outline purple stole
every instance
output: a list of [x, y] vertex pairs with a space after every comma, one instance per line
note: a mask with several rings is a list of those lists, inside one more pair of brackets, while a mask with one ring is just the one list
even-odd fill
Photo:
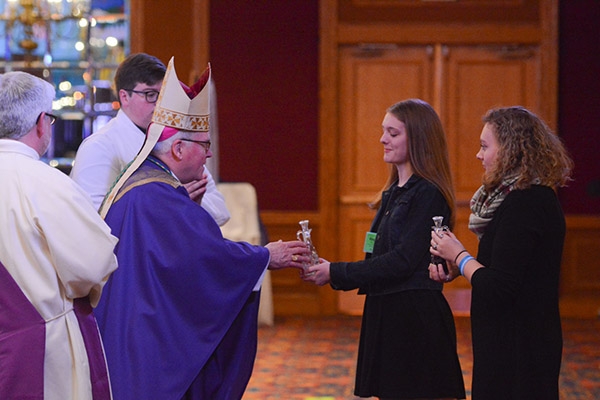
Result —
[[92, 388], [93, 400], [111, 400], [109, 378], [101, 340], [96, 321], [88, 297], [74, 299], [74, 311], [78, 321], [83, 338], [90, 368], [90, 376]]
[[[27, 298], [4, 266], [0, 262], [0, 398], [8, 400], [13, 399], [44, 400], [44, 394], [45, 321]], [[74, 311], [77, 317], [85, 344], [89, 362], [93, 396], [94, 400], [110, 399], [110, 391], [107, 371], [99, 335], [88, 298], [74, 300]]]

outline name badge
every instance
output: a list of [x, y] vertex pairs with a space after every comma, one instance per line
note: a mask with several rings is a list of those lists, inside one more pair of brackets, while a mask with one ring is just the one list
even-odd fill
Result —
[[366, 234], [363, 251], [366, 253], [372, 253], [374, 248], [375, 240], [377, 234], [373, 232], [367, 232]]

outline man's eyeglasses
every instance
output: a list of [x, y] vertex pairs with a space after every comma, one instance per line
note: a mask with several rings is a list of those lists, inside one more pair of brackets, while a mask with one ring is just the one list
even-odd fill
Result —
[[36, 121], [36, 125], [38, 124], [42, 115], [43, 114], [50, 119], [50, 125], [54, 125], [58, 117], [52, 114], [46, 112], [44, 113], [40, 113], [37, 118]]
[[210, 149], [211, 145], [211, 141], [210, 140], [206, 141], [201, 141], [183, 138], [179, 140], [191, 142], [201, 145], [204, 148], [207, 153]]
[[146, 102], [150, 103], [154, 103], [158, 100], [159, 92], [160, 91], [153, 90], [139, 91], [132, 89], [123, 89], [123, 90], [141, 95], [145, 97]]

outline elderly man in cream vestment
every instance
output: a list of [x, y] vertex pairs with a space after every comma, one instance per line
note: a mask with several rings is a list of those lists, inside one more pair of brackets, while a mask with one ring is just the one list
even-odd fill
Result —
[[63, 400], [110, 399], [111, 395], [106, 364], [98, 331], [91, 307], [99, 301], [102, 289], [112, 271], [118, 266], [113, 252], [117, 240], [95, 210], [88, 195], [66, 175], [39, 160], [51, 141], [52, 125], [57, 118], [51, 114], [55, 90], [49, 83], [24, 72], [8, 72], [0, 76], [0, 355], [0, 399]]

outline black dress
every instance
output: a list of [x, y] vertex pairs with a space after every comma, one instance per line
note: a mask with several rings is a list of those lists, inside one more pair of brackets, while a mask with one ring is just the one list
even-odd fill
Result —
[[451, 310], [441, 292], [442, 285], [429, 279], [428, 268], [430, 257], [429, 248], [432, 217], [440, 215], [448, 221], [450, 208], [437, 188], [426, 180], [413, 175], [403, 187], [394, 186], [384, 193], [381, 206], [370, 230], [377, 233], [373, 253], [363, 261], [348, 263], [332, 263], [330, 268], [332, 288], [340, 290], [348, 290], [359, 288], [359, 293], [366, 293], [359, 347], [356, 377], [355, 394], [362, 397], [413, 398], [465, 398], [464, 384], [456, 349], [456, 333]]
[[474, 360], [472, 394], [473, 400], [555, 400], [559, 398], [558, 386], [562, 347], [562, 338], [558, 302], [559, 274], [565, 231], [564, 216], [554, 191], [548, 187], [534, 186], [529, 189], [512, 191], [499, 207], [481, 239], [479, 246], [478, 261], [486, 267], [477, 270], [472, 277], [472, 293], [471, 316]]

